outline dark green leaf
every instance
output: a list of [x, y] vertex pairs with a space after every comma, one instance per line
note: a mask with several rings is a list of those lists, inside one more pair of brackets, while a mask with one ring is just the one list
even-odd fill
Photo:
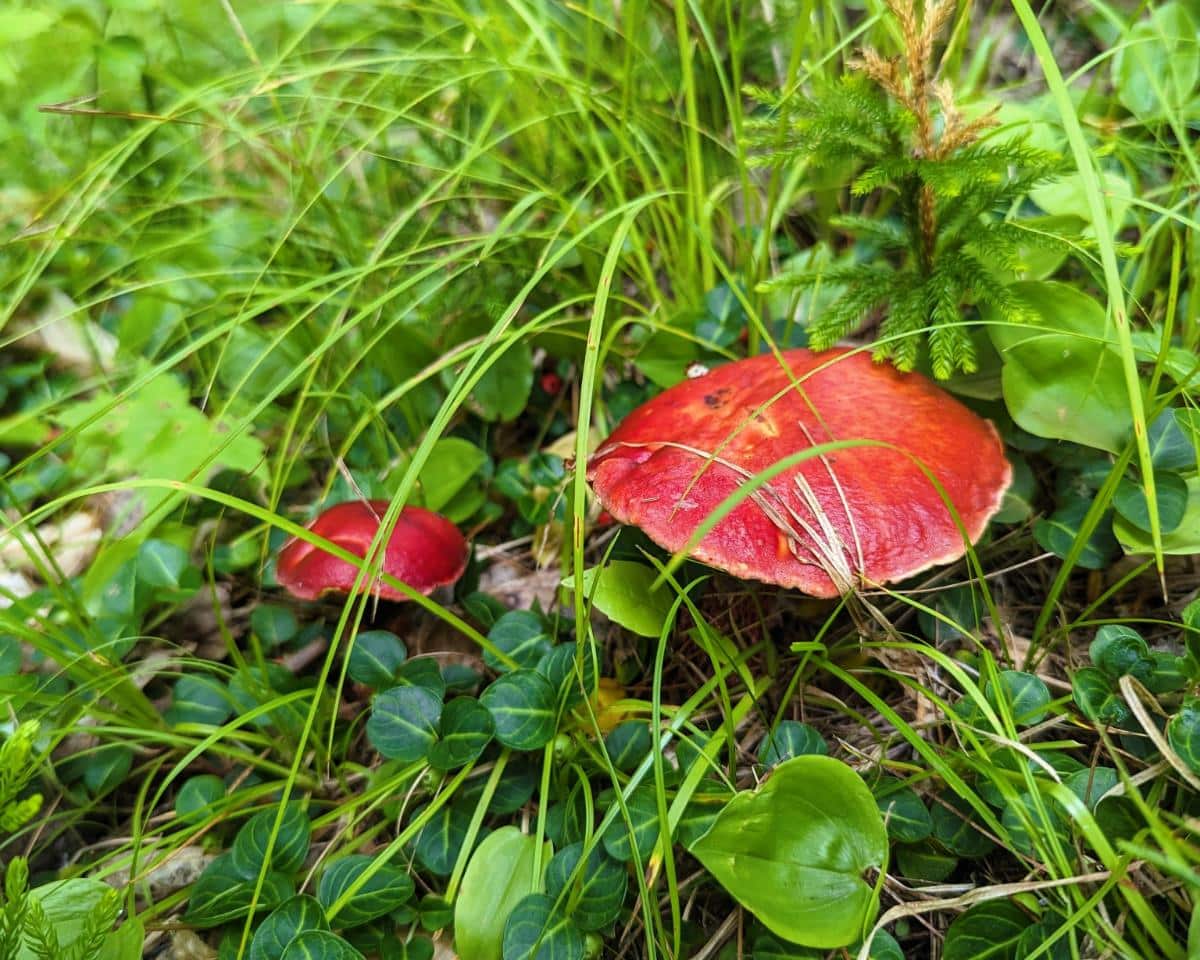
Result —
[[[284, 874], [295, 873], [302, 867], [308, 852], [311, 834], [311, 824], [300, 803], [292, 801], [285, 809], [277, 831], [275, 827], [277, 816], [276, 808], [265, 810], [255, 815], [240, 828], [235, 838], [231, 851], [233, 869], [247, 879], [252, 879], [258, 875], [270, 849], [270, 866], [274, 871]], [[274, 832], [274, 842], [272, 846], [271, 837]]]
[[218, 678], [200, 675], [181, 677], [176, 683], [172, 692], [172, 702], [165, 715], [167, 722], [173, 725], [184, 723], [195, 723], [218, 727], [232, 715], [234, 707], [225, 685]]
[[1194, 678], [1194, 671], [1187, 658], [1164, 651], [1152, 651], [1151, 656], [1154, 662], [1154, 672], [1144, 683], [1151, 693], [1158, 695], [1175, 692], [1185, 689]]
[[605, 747], [611, 762], [616, 769], [625, 773], [632, 773], [652, 749], [652, 740], [649, 725], [645, 720], [625, 720], [615, 726], [605, 737]]
[[975, 633], [979, 626], [979, 608], [972, 588], [963, 586], [948, 588], [938, 592], [931, 604], [932, 608], [940, 617], [924, 611], [918, 611], [918, 624], [926, 638], [937, 644], [956, 640], [963, 636]]
[[1032, 857], [1037, 855], [1037, 840], [1045, 838], [1050, 834], [1058, 834], [1061, 843], [1067, 841], [1065, 823], [1056, 804], [1051, 804], [1043, 800], [1039, 805], [1031, 794], [1022, 791], [1015, 801], [1005, 806], [1001, 816], [1001, 823], [1007, 832], [1007, 846], [1018, 852]]
[[880, 930], [875, 933], [870, 945], [869, 960], [905, 960], [904, 953], [900, 945], [888, 930]]
[[1065, 779], [1064, 785], [1076, 795], [1090, 811], [1094, 811], [1101, 798], [1119, 782], [1117, 772], [1111, 767], [1097, 767], [1078, 771]]
[[1188, 470], [1197, 468], [1197, 458], [1196, 451], [1189, 433], [1184, 431], [1176, 416], [1179, 411], [1167, 408], [1148, 426], [1148, 441], [1151, 453], [1152, 463], [1157, 475], [1158, 470]]
[[[1189, 497], [1189, 489], [1185, 480], [1177, 473], [1155, 471], [1156, 497], [1159, 526], [1162, 533], [1170, 533], [1178, 527], [1185, 516]], [[1113, 498], [1113, 504], [1117, 512], [1127, 521], [1143, 531], [1150, 531], [1151, 526], [1147, 499], [1143, 485], [1128, 477], [1122, 477]]]
[[1013, 471], [1012, 483], [1006, 491], [1000, 510], [991, 518], [994, 523], [1013, 524], [1022, 522], [1034, 513], [1034, 501], [1038, 488], [1037, 479], [1027, 460], [1009, 449], [1006, 453]]
[[[193, 886], [185, 919], [189, 925], [204, 929], [247, 915], [257, 880], [246, 880], [233, 869], [231, 854], [222, 854], [209, 864]], [[269, 873], [265, 878], [257, 906], [261, 910], [271, 910], [295, 894], [294, 888], [286, 878], [276, 873]]]
[[274, 910], [261, 924], [250, 943], [247, 960], [273, 960], [283, 955], [285, 949], [295, 936], [301, 932], [327, 930], [329, 926], [321, 904], [312, 896], [300, 895], [287, 900]]
[[494, 723], [488, 710], [477, 699], [462, 697], [451, 701], [444, 706], [440, 721], [438, 738], [428, 752], [429, 763], [436, 769], [446, 771], [456, 769], [477, 759], [491, 741], [494, 734]]
[[[574, 644], [563, 643], [555, 646], [536, 664], [535, 669], [544, 676], [556, 692], [560, 710], [570, 708], [583, 701], [586, 690], [589, 697], [596, 689], [596, 659], [590, 648], [579, 651]], [[582, 680], [576, 668], [577, 657], [582, 668]]]
[[[457, 800], [444, 804], [421, 829], [413, 840], [413, 851], [418, 862], [429, 872], [442, 877], [449, 876], [465, 840], [474, 805], [467, 805]], [[419, 808], [414, 815], [419, 815], [424, 808]]]
[[307, 931], [299, 934], [291, 941], [280, 956], [280, 960], [364, 960], [363, 955], [340, 936], [327, 931]]
[[[1037, 521], [1034, 527], [1034, 537], [1042, 548], [1066, 560], [1073, 549], [1085, 515], [1088, 511], [1088, 504], [1081, 502], [1074, 502], [1056, 512], [1047, 519]], [[1117, 553], [1117, 544], [1111, 530], [1111, 521], [1103, 516], [1086, 543], [1082, 546], [1076, 561], [1079, 566], [1088, 569], [1104, 569]]]
[[1040, 723], [1046, 718], [1051, 700], [1049, 689], [1039, 677], [1022, 671], [1004, 670], [999, 673], [999, 696], [990, 681], [985, 687], [985, 695], [995, 709], [1000, 710], [1002, 705], [1010, 714], [1016, 726], [1026, 726]]
[[1177, 714], [1171, 717], [1167, 724], [1167, 738], [1170, 746], [1193, 772], [1200, 774], [1200, 699], [1190, 698], [1184, 702]]
[[[627, 862], [634, 860], [635, 850], [644, 865], [658, 839], [659, 831], [659, 818], [655, 787], [649, 784], [642, 784], [635, 788], [626, 803], [632, 830], [632, 835], [623, 815], [618, 815], [602, 836], [602, 843], [609, 856], [618, 861]], [[617, 805], [614, 793], [611, 789], [601, 793], [598, 799], [599, 809], [606, 810]]]
[[481, 695], [480, 702], [491, 712], [495, 727], [495, 738], [503, 745], [512, 749], [525, 751], [539, 749], [552, 739], [556, 731], [556, 697], [547, 680], [534, 670], [517, 670], [497, 678]]
[[478, 382], [471, 397], [481, 417], [490, 421], [511, 421], [519, 415], [528, 401], [533, 381], [533, 368], [531, 347], [527, 339], [522, 339], [512, 343], [499, 357]]
[[222, 779], [214, 775], [198, 775], [190, 778], [182, 785], [175, 801], [175, 811], [180, 820], [186, 823], [193, 824], [202, 822], [214, 814], [217, 807], [226, 797], [226, 788]]
[[[409, 900], [415, 889], [415, 884], [407, 872], [396, 866], [386, 863], [375, 866], [373, 858], [365, 855], [348, 855], [335, 861], [327, 868], [318, 885], [317, 897], [334, 927], [345, 930], [367, 923], [396, 909]], [[374, 867], [372, 874], [341, 908], [334, 912], [334, 906], [358, 879]]]
[[1155, 663], [1146, 642], [1137, 631], [1127, 626], [1108, 624], [1101, 627], [1089, 647], [1089, 656], [1093, 664], [1109, 676], [1115, 678], [1129, 673], [1143, 683], [1153, 674]]
[[1072, 691], [1074, 699], [1084, 716], [1095, 723], [1108, 726], [1126, 727], [1131, 719], [1131, 713], [1127, 705], [1116, 695], [1110, 677], [1098, 668], [1086, 667], [1076, 671], [1072, 677]]
[[101, 796], [114, 789], [126, 780], [131, 769], [133, 760], [133, 749], [123, 744], [105, 744], [80, 759], [86, 761], [83, 771], [82, 780], [89, 792], [94, 796]]
[[372, 630], [359, 633], [355, 638], [348, 657], [347, 672], [352, 680], [377, 690], [387, 689], [395, 682], [396, 673], [407, 658], [407, 647], [395, 634], [384, 630]]
[[583, 843], [576, 842], [559, 851], [550, 862], [546, 871], [546, 893], [553, 898], [568, 903], [568, 913], [580, 929], [586, 932], [600, 930], [615, 922], [625, 897], [628, 878], [626, 869], [611, 858], [599, 847], [593, 848], [583, 864]]
[[[552, 649], [553, 641], [542, 618], [532, 611], [516, 610], [503, 614], [488, 632], [488, 639], [502, 652], [512, 659], [518, 668], [532, 668]], [[490, 652], [485, 651], [483, 656], [487, 666], [496, 671], [503, 671], [511, 669]]]
[[401, 686], [421, 687], [432, 693], [440, 700], [444, 697], [446, 684], [437, 660], [429, 656], [422, 656], [405, 661], [395, 671], [394, 681]]
[[435, 895], [427, 895], [421, 899], [418, 905], [418, 912], [422, 929], [432, 933], [450, 927], [452, 923], [455, 907], [443, 898]]
[[916, 843], [929, 837], [932, 831], [932, 821], [929, 811], [913, 788], [894, 778], [883, 778], [872, 790], [879, 810], [884, 819], [889, 837], [901, 843]]
[[385, 757], [409, 763], [426, 757], [435, 741], [443, 707], [440, 698], [423, 686], [398, 686], [385, 691], [376, 697], [366, 727], [367, 737], [374, 748]]
[[189, 563], [187, 552], [176, 544], [162, 540], [151, 538], [144, 541], [138, 549], [136, 564], [136, 575], [139, 582], [151, 587], [172, 590], [180, 587], [180, 580]]
[[295, 637], [299, 629], [299, 625], [294, 614], [290, 608], [276, 605], [260, 604], [254, 610], [251, 616], [251, 626], [255, 634], [267, 649], [273, 649], [287, 643]]
[[1025, 960], [1036, 952], [1037, 960], [1071, 960], [1073, 955], [1071, 947], [1071, 938], [1069, 934], [1058, 935], [1047, 951], [1040, 949], [1055, 936], [1063, 926], [1063, 918], [1057, 914], [1049, 912], [1040, 921], [1026, 929], [1018, 939], [1014, 960]]
[[972, 823], [975, 815], [968, 804], [956, 795], [946, 791], [930, 808], [934, 838], [951, 853], [957, 856], [972, 859], [985, 856], [994, 849], [995, 843]]
[[958, 858], [945, 852], [929, 841], [912, 845], [900, 844], [896, 849], [898, 875], [909, 879], [937, 883], [945, 881], [954, 871], [958, 863]]
[[534, 883], [533, 867], [537, 843], [534, 837], [524, 834], [515, 826], [503, 826], [487, 836], [474, 851], [464, 873], [454, 916], [454, 942], [457, 955], [463, 960], [500, 960], [505, 925], [515, 905], [532, 890]]
[[970, 908], [952, 922], [946, 934], [942, 956], [946, 960], [1015, 960], [1018, 942], [1021, 936], [1030, 925], [1030, 921], [1018, 907], [1006, 900], [996, 900], [979, 904]]
[[755, 792], [739, 792], [724, 809], [711, 829], [690, 850], [724, 887], [776, 935], [800, 944], [825, 948], [848, 945], [858, 938], [879, 907], [867, 871], [884, 869], [888, 848], [887, 834], [874, 799], [861, 779], [847, 765], [828, 757], [811, 755], [793, 758], [777, 766], [769, 779]]
[[774, 767], [791, 758], [804, 755], [828, 755], [828, 747], [823, 737], [814, 727], [798, 721], [784, 720], [765, 736], [759, 746], [758, 761], [769, 768]]
[[577, 926], [560, 910], [556, 910], [554, 900], [543, 894], [530, 894], [521, 900], [513, 910], [505, 926], [502, 953], [503, 960], [584, 960], [584, 936]]

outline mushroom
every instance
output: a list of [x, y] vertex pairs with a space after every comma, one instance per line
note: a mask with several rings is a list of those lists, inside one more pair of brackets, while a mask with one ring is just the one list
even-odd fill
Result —
[[[453, 583], [463, 574], [468, 558], [468, 544], [459, 529], [444, 516], [419, 507], [405, 506], [398, 517], [385, 546], [381, 569], [421, 594], [428, 594], [440, 586]], [[300, 599], [313, 600], [328, 592], [347, 594], [352, 590], [359, 571], [356, 566], [299, 537], [293, 537], [283, 546], [277, 561], [276, 578], [283, 587]], [[341, 502], [322, 513], [306, 528], [355, 555], [364, 558], [390, 504], [385, 500]], [[370, 583], [367, 592], [382, 599], [400, 601], [408, 599], [404, 594], [377, 579]]]
[[632, 412], [590, 458], [587, 474], [602, 507], [623, 523], [638, 526], [668, 551], [683, 550], [705, 518], [750, 478], [805, 449], [830, 442], [865, 440], [877, 443], [839, 448], [785, 467], [743, 499], [701, 539], [691, 556], [737, 576], [795, 588], [817, 597], [833, 597], [860, 587], [904, 579], [929, 567], [959, 559], [982, 534], [1012, 478], [997, 429], [922, 376], [875, 363], [864, 353], [841, 348], [819, 354], [796, 348], [782, 354], [790, 372], [771, 353], [730, 363], [670, 388]]

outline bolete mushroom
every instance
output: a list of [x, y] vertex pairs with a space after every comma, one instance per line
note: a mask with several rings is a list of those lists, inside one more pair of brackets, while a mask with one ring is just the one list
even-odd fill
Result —
[[[455, 525], [444, 516], [420, 507], [405, 506], [400, 513], [384, 548], [381, 569], [421, 594], [428, 594], [438, 587], [456, 582], [465, 569], [469, 553], [467, 541]], [[347, 594], [352, 590], [359, 572], [357, 567], [303, 539], [295, 536], [284, 545], [277, 559], [276, 580], [299, 599], [313, 600], [329, 592]], [[353, 554], [364, 558], [390, 504], [385, 500], [342, 502], [326, 510], [308, 525], [308, 529]], [[366, 592], [386, 600], [403, 601], [407, 596], [378, 579], [366, 584]]]
[[860, 587], [895, 581], [962, 557], [999, 507], [1012, 475], [997, 430], [925, 377], [872, 362], [868, 354], [837, 348], [819, 354], [798, 348], [782, 354], [791, 374], [770, 354], [730, 363], [670, 388], [632, 412], [590, 458], [587, 475], [602, 506], [621, 522], [639, 527], [672, 553], [686, 547], [698, 527], [726, 498], [754, 476], [807, 448], [835, 441], [878, 441], [872, 444], [838, 448], [788, 466], [742, 500], [702, 538], [691, 556], [734, 575], [798, 589], [816, 597], [832, 597]]

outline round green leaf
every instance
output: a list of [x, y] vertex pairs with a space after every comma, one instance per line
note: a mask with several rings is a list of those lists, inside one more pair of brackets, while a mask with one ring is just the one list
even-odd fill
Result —
[[366, 727], [367, 738], [383, 757], [409, 763], [426, 757], [436, 738], [443, 707], [440, 698], [423, 686], [399, 686], [385, 691], [376, 697]]
[[[1186, 513], [1189, 495], [1187, 483], [1178, 473], [1155, 471], [1156, 499], [1160, 529], [1162, 533], [1169, 533], [1178, 528]], [[1128, 522], [1143, 531], [1150, 532], [1151, 526], [1147, 497], [1143, 485], [1128, 477], [1122, 477], [1113, 498], [1113, 504], [1118, 514]]]
[[985, 687], [985, 696], [998, 711], [1002, 703], [1011, 715], [1014, 723], [1020, 727], [1040, 723], [1046, 718], [1051, 700], [1049, 689], [1039, 677], [1022, 671], [1005, 670], [1000, 672], [998, 680], [999, 697], [990, 681]]
[[[580, 653], [574, 644], [557, 644], [534, 665], [537, 672], [544, 676], [556, 692], [560, 709], [568, 709], [584, 700], [585, 690], [589, 696], [594, 692], [596, 684], [596, 659], [587, 648]], [[576, 668], [577, 653], [582, 667], [582, 680]]]
[[1123, 625], [1108, 624], [1100, 627], [1089, 648], [1089, 657], [1094, 665], [1111, 677], [1116, 678], [1126, 674], [1130, 674], [1144, 683], [1154, 672], [1155, 662], [1146, 642], [1136, 630]]
[[405, 661], [396, 669], [394, 680], [398, 685], [422, 687], [432, 693], [440, 700], [444, 698], [446, 687], [445, 679], [436, 659], [429, 656], [422, 656]]
[[[673, 592], [664, 584], [652, 590], [652, 585], [657, 578], [657, 572], [652, 568], [634, 561], [616, 560], [603, 567], [593, 567], [583, 572], [583, 588], [595, 607], [615, 622], [636, 634], [656, 638], [661, 635], [675, 599]], [[563, 584], [571, 589], [575, 589], [575, 577], [568, 577]]]
[[994, 849], [995, 843], [972, 823], [973, 812], [966, 802], [953, 793], [945, 792], [930, 809], [933, 828], [933, 837], [951, 853], [957, 856], [971, 859], [985, 856]]
[[407, 647], [395, 634], [384, 630], [364, 631], [356, 635], [348, 657], [347, 672], [352, 680], [377, 690], [386, 689], [394, 684], [396, 673], [407, 658]]
[[1094, 811], [1101, 798], [1119, 783], [1119, 778], [1115, 769], [1101, 766], [1078, 771], [1064, 779], [1064, 785], [1076, 795], [1090, 811]]
[[276, 605], [260, 604], [253, 611], [251, 617], [251, 628], [266, 648], [271, 649], [285, 644], [294, 638], [299, 630], [299, 624], [291, 608]]
[[1095, 723], [1108, 726], [1126, 727], [1133, 716], [1124, 701], [1116, 695], [1110, 677], [1098, 668], [1092, 667], [1078, 669], [1071, 678], [1073, 698], [1084, 716]]
[[1171, 717], [1167, 724], [1167, 738], [1170, 746], [1193, 772], [1200, 773], [1200, 699], [1193, 698], [1185, 701], [1178, 713]]
[[[294, 873], [302, 867], [310, 846], [311, 824], [300, 803], [292, 802], [287, 805], [276, 832], [277, 809], [269, 809], [256, 814], [239, 829], [231, 849], [232, 867], [248, 880], [257, 877], [270, 850], [270, 868], [282, 874]], [[273, 832], [275, 837], [273, 845], [271, 839]]]
[[1051, 833], [1057, 834], [1065, 841], [1065, 823], [1057, 805], [1042, 801], [1040, 808], [1031, 794], [1022, 791], [1015, 801], [1004, 808], [1001, 817], [1001, 823], [1007, 831], [1007, 845], [1014, 850], [1027, 856], [1037, 856], [1036, 839]]
[[169, 724], [194, 723], [215, 726], [223, 724], [233, 713], [234, 707], [226, 687], [218, 678], [202, 676], [182, 676], [173, 687], [171, 706], [166, 710], [165, 718]]
[[584, 936], [574, 922], [555, 907], [554, 899], [543, 894], [530, 894], [521, 900], [512, 911], [505, 926], [502, 953], [503, 960], [584, 960]]
[[885, 930], [880, 930], [875, 933], [870, 945], [869, 960], [905, 960], [903, 950], [892, 934]]
[[371, 856], [355, 854], [340, 858], [327, 868], [318, 885], [317, 896], [332, 924], [341, 930], [356, 927], [393, 911], [410, 899], [415, 889], [415, 884], [407, 872], [396, 866], [385, 863], [375, 868], [368, 879], [335, 914], [333, 907], [361, 875], [372, 869], [374, 861]]
[[1024, 931], [1031, 925], [1029, 919], [1018, 907], [1006, 900], [995, 900], [976, 905], [955, 918], [946, 933], [942, 954], [943, 960], [979, 960], [986, 957], [990, 960], [1015, 960], [1017, 944]]
[[428, 752], [429, 763], [436, 769], [446, 771], [456, 769], [477, 759], [493, 738], [495, 728], [491, 714], [477, 699], [463, 697], [452, 700], [444, 706], [440, 721], [438, 738]]
[[504, 826], [489, 834], [475, 849], [464, 873], [454, 916], [454, 937], [455, 951], [461, 960], [501, 960], [504, 927], [514, 907], [533, 887], [533, 872], [536, 844], [535, 837], [524, 834], [515, 826]]
[[738, 793], [724, 808], [711, 829], [690, 850], [724, 887], [775, 935], [806, 946], [831, 948], [854, 943], [879, 906], [868, 872], [885, 869], [889, 841], [876, 802], [861, 779], [847, 765], [828, 757], [807, 755], [783, 762], [757, 791]]
[[[257, 880], [247, 880], [233, 868], [232, 854], [221, 854], [207, 866], [192, 888], [185, 920], [191, 926], [202, 929], [213, 927], [230, 920], [245, 916], [248, 912]], [[276, 872], [266, 874], [257, 904], [258, 910], [271, 910], [295, 894], [294, 887], [286, 877]]]
[[179, 587], [182, 576], [189, 564], [188, 554], [185, 550], [173, 543], [163, 540], [151, 538], [144, 541], [138, 549], [135, 568], [137, 580], [141, 583], [151, 587], [162, 589], [175, 589]]
[[[631, 824], [627, 824], [624, 815], [619, 815], [605, 831], [601, 838], [604, 848], [612, 859], [623, 862], [632, 862], [635, 857], [635, 849], [643, 864], [650, 855], [658, 838], [660, 825], [655, 787], [650, 784], [642, 784], [635, 788], [625, 803]], [[614, 792], [610, 789], [601, 793], [597, 802], [600, 809], [607, 809], [617, 804]]]
[[495, 726], [495, 738], [503, 745], [512, 749], [525, 751], [539, 749], [552, 739], [556, 731], [556, 697], [548, 681], [534, 670], [517, 670], [497, 678], [481, 695], [480, 701], [491, 713]]
[[[463, 804], [457, 801], [444, 804], [421, 829], [413, 840], [413, 851], [419, 864], [434, 875], [445, 877], [450, 875], [466, 837], [474, 805]], [[419, 808], [413, 815], [419, 815], [424, 808]]]
[[[1073, 502], [1058, 510], [1047, 519], [1038, 520], [1034, 527], [1034, 537], [1042, 548], [1063, 559], [1068, 559], [1071, 555], [1089, 505], [1082, 502]], [[1078, 566], [1088, 569], [1104, 569], [1117, 553], [1117, 544], [1112, 532], [1110, 520], [1102, 517], [1088, 540], [1081, 547], [1075, 561]]]
[[1141, 121], [1149, 121], [1164, 118], [1168, 108], [1178, 111], [1194, 96], [1200, 69], [1200, 53], [1196, 49], [1197, 26], [1184, 5], [1176, 1], [1149, 6], [1148, 14], [1128, 31], [1117, 48], [1113, 63], [1114, 85], [1120, 102]]
[[182, 785], [175, 801], [175, 813], [185, 823], [194, 824], [202, 822], [215, 813], [218, 806], [226, 797], [226, 787], [222, 779], [214, 775], [198, 775], [190, 778]]
[[271, 913], [259, 927], [250, 943], [247, 960], [272, 960], [283, 955], [285, 949], [297, 934], [310, 931], [328, 931], [329, 926], [320, 903], [311, 896], [299, 895], [284, 902]]
[[[503, 653], [513, 660], [518, 668], [533, 668], [552, 648], [553, 640], [546, 628], [543, 618], [529, 610], [515, 610], [503, 614], [489, 630], [488, 639]], [[511, 668], [489, 651], [485, 651], [483, 657], [485, 665], [501, 673]]]
[[1156, 470], [1189, 470], [1197, 468], [1197, 454], [1191, 438], [1181, 425], [1174, 409], [1166, 409], [1148, 426], [1148, 441], [1151, 453], [1152, 464]]
[[[1183, 517], [1175, 528], [1165, 533], [1162, 538], [1163, 552], [1168, 555], [1189, 555], [1200, 553], [1200, 477], [1192, 476], [1186, 482], [1188, 496]], [[1113, 525], [1114, 533], [1127, 554], [1153, 554], [1153, 546], [1150, 534], [1118, 515]]]
[[318, 930], [300, 933], [290, 942], [280, 956], [281, 960], [364, 960], [363, 955], [344, 939], [328, 931]]
[[913, 880], [937, 883], [945, 881], [954, 871], [958, 863], [958, 858], [945, 852], [931, 842], [922, 842], [913, 845], [899, 844], [896, 849], [897, 872], [900, 876]]
[[583, 842], [576, 842], [560, 850], [549, 863], [546, 872], [546, 893], [557, 901], [570, 899], [574, 906], [569, 912], [570, 917], [580, 929], [586, 932], [600, 930], [615, 922], [627, 892], [628, 873], [624, 867], [606, 855], [603, 849], [594, 847], [583, 863]]
[[605, 737], [605, 748], [614, 767], [623, 773], [632, 773], [652, 749], [652, 740], [648, 722], [644, 720], [625, 720], [615, 726]]
[[919, 796], [912, 787], [894, 778], [883, 778], [872, 790], [879, 810], [884, 819], [889, 837], [901, 843], [916, 843], [929, 837], [932, 831], [931, 815]]
[[763, 738], [758, 751], [758, 761], [768, 767], [774, 767], [791, 758], [804, 755], [828, 755], [828, 747], [823, 737], [814, 727], [798, 721], [784, 720]]

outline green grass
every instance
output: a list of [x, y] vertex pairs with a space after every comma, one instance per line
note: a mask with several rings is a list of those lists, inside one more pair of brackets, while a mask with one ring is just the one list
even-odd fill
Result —
[[[1196, 439], [1198, 308], [1195, 37], [1173, 40], [1179, 7], [1036, 9], [1023, 2], [958, 10], [937, 53], [961, 105], [1023, 107], [1073, 170], [1049, 192], [1002, 212], [1024, 228], [1070, 238], [1069, 252], [1028, 264], [1024, 278], [1058, 280], [1101, 305], [1106, 327], [1088, 334], [1046, 315], [1019, 330], [1095, 358], [1091, 383], [1132, 430], [1114, 449], [1028, 429], [1047, 401], [1000, 383], [1020, 350], [991, 348], [988, 314], [966, 309], [961, 323], [986, 349], [983, 374], [946, 384], [999, 423], [1011, 453], [1029, 467], [1028, 509], [996, 524], [961, 565], [831, 605], [718, 575], [601, 526], [580, 464], [623, 415], [699, 361], [709, 364], [791, 346], [837, 290], [782, 292], [763, 283], [790, 270], [873, 264], [888, 255], [836, 223], [838, 215], [893, 216], [892, 194], [850, 195], [854, 167], [831, 157], [757, 168], [747, 158], [771, 118], [743, 88], [807, 92], [836, 82], [863, 45], [896, 53], [900, 32], [884, 5], [704, 2], [324, 4], [0, 3], [0, 129], [17, 145], [1, 159], [0, 493], [9, 537], [0, 624], [0, 693], [8, 721], [39, 724], [32, 757], [0, 757], [0, 858], [28, 857], [33, 887], [68, 876], [112, 881], [151, 954], [182, 934], [197, 870], [164, 868], [235, 850], [250, 814], [272, 813], [267, 846], [285, 847], [287, 800], [304, 801], [314, 841], [288, 883], [312, 895], [339, 857], [368, 853], [370, 868], [326, 907], [344, 917], [395, 866], [416, 880], [416, 892], [379, 931], [414, 957], [453, 934], [438, 901], [459, 896], [476, 841], [506, 823], [530, 834], [536, 871], [566, 844], [577, 803], [579, 842], [620, 862], [629, 890], [615, 919], [558, 949], [608, 957], [867, 956], [858, 944], [813, 953], [779, 943], [696, 863], [687, 832], [769, 774], [759, 745], [785, 721], [804, 721], [874, 789], [888, 776], [912, 788], [933, 826], [932, 840], [894, 834], [880, 889], [880, 920], [908, 956], [968, 956], [964, 930], [998, 943], [1014, 924], [1034, 931], [1002, 956], [1184, 958], [1200, 876], [1190, 698], [1198, 688], [1195, 550], [1175, 540], [1155, 488], [1193, 481], [1198, 463], [1162, 467], [1151, 426], [1174, 409]], [[505, 587], [480, 559], [457, 591], [390, 608], [368, 600], [294, 604], [273, 583], [274, 553], [326, 504], [365, 494], [438, 507], [533, 589], [536, 561], [567, 578], [612, 559], [650, 561], [674, 601], [657, 638], [616, 627], [604, 596], [566, 590], [539, 623], [548, 644], [573, 644], [575, 703], [531, 750], [499, 746], [450, 772], [380, 755], [366, 725], [375, 691], [355, 682], [349, 656], [358, 633], [384, 628], [443, 663], [513, 660], [493, 629]], [[1107, 724], [1080, 700], [1098, 630], [1133, 627], [1161, 657], [1134, 681], [1105, 676], [1119, 721]], [[198, 933], [223, 957], [245, 956], [276, 879], [257, 861], [236, 892], [234, 913]], [[67, 517], [86, 518], [103, 537], [81, 564], [36, 540]], [[1144, 549], [1126, 555], [1112, 534], [1126, 530], [1130, 484], [1148, 498]], [[190, 817], [176, 805], [188, 781], [218, 775], [224, 796]], [[649, 725], [636, 757], [622, 755], [615, 720]], [[282, 641], [252, 616], [271, 607], [299, 619]], [[43, 807], [24, 822], [3, 822], [8, 802], [38, 793]], [[616, 708], [590, 700], [594, 673], [620, 681]], [[1121, 799], [1080, 799], [1089, 776], [1117, 785]], [[1002, 685], [1045, 695], [1032, 719]], [[181, 696], [182, 680], [211, 682], [212, 698]], [[358, 931], [363, 955], [399, 956]]]

